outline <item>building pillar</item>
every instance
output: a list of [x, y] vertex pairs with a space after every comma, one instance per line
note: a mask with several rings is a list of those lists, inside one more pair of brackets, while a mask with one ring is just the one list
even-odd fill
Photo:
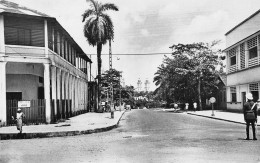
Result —
[[245, 68], [248, 68], [248, 66], [249, 54], [247, 40], [245, 43]]
[[51, 122], [51, 103], [50, 88], [50, 64], [44, 64], [44, 89], [45, 103], [46, 107], [45, 108], [46, 118], [46, 122], [49, 123]]
[[72, 91], [73, 93], [72, 89], [73, 91], [72, 84], [72, 77], [73, 77], [70, 73], [69, 78], [69, 95], [70, 103], [70, 107], [69, 105], [70, 110], [69, 111], [71, 117], [72, 115], [72, 100], [73, 102], [72, 97]]
[[4, 19], [3, 15], [0, 15], [0, 56], [4, 56], [5, 54], [5, 43], [4, 28]]
[[86, 107], [89, 112], [88, 106], [90, 104], [88, 103], [89, 101], [88, 102], [89, 97], [88, 90], [88, 83], [86, 81], [85, 85], [86, 99]]
[[68, 102], [69, 104], [68, 100], [69, 102], [69, 74], [67, 71], [65, 74], [65, 93], [66, 105], [65, 103], [66, 107], [66, 118], [70, 117], [69, 116], [69, 107]]
[[53, 109], [52, 107], [53, 111], [53, 116], [54, 120], [56, 120], [57, 112], [57, 74], [56, 70], [57, 71], [55, 66], [51, 66], [51, 74], [52, 88], [51, 86], [52, 90], [52, 98], [54, 102], [53, 108], [54, 107]]
[[75, 87], [74, 88], [75, 95], [74, 108], [74, 112], [76, 113], [78, 109], [78, 82], [77, 84], [78, 79], [79, 78], [75, 77], [74, 82]]
[[75, 85], [74, 80], [75, 82], [75, 78], [72, 74], [72, 78], [71, 81], [72, 79], [71, 84], [71, 90], [72, 96], [71, 94], [72, 100], [71, 108], [72, 114], [73, 115], [74, 115], [75, 107]]
[[61, 33], [57, 32], [57, 37], [56, 35], [57, 39], [57, 51], [58, 55], [62, 56], [61, 55], [61, 43], [60, 34]]
[[56, 98], [57, 96], [57, 100], [59, 104], [58, 107], [56, 102], [57, 110], [57, 118], [60, 118], [61, 114], [61, 105], [62, 93], [61, 95], [62, 91], [61, 77], [62, 73], [61, 75], [61, 69], [59, 68], [56, 69], [57, 76], [56, 83], [57, 81], [57, 86], [56, 91], [57, 89], [57, 94]]
[[45, 57], [48, 57], [48, 27], [47, 20], [44, 20], [44, 32], [45, 46]]
[[1, 122], [0, 123], [2, 125], [6, 125], [7, 118], [6, 105], [6, 62], [0, 62], [0, 107], [1, 105], [0, 110], [0, 118]]
[[82, 80], [78, 79], [78, 100], [79, 104], [78, 105], [78, 109], [81, 110], [81, 103], [82, 105], [81, 101], [82, 103], [81, 98], [81, 87], [80, 83], [81, 85], [81, 81]]
[[85, 109], [88, 110], [88, 91], [87, 93], [88, 89], [86, 80], [84, 80], [84, 85], [85, 99]]

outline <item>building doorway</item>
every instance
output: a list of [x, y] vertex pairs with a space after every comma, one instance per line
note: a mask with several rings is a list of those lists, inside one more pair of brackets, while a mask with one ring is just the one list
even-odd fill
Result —
[[253, 101], [256, 102], [258, 101], [259, 97], [259, 92], [257, 91], [251, 91], [251, 92], [253, 96]]

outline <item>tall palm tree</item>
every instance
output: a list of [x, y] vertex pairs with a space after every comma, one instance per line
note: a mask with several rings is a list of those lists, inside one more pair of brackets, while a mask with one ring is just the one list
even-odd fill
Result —
[[90, 3], [90, 8], [86, 10], [82, 16], [83, 16], [83, 21], [81, 22], [85, 22], [84, 29], [84, 35], [87, 39], [88, 43], [93, 46], [97, 46], [97, 53], [98, 73], [98, 77], [97, 75], [98, 83], [98, 105], [100, 101], [100, 91], [101, 71], [101, 57], [102, 45], [106, 44], [108, 40], [109, 41], [113, 40], [114, 36], [114, 27], [111, 19], [110, 16], [105, 13], [105, 11], [110, 10], [118, 11], [118, 7], [111, 3], [107, 3], [103, 4], [97, 1], [93, 0], [85, 0]]

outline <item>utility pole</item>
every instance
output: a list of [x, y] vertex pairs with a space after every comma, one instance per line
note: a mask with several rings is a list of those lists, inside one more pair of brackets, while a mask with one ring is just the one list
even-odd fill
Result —
[[119, 95], [120, 99], [120, 112], [121, 110], [121, 105], [122, 101], [121, 96], [121, 73], [123, 72], [120, 72], [119, 82], [120, 90], [120, 95], [119, 93], [120, 97]]
[[[111, 42], [111, 38], [109, 41], [109, 69], [112, 70], [112, 51]], [[110, 86], [111, 100], [111, 106], [113, 103], [113, 83], [111, 83]]]
[[[114, 118], [114, 109], [113, 94], [113, 84], [112, 81], [110, 85], [111, 99], [111, 105], [110, 103], [111, 109], [111, 118]], [[109, 41], [109, 69], [112, 70], [112, 51], [111, 42], [111, 38]], [[113, 76], [112, 77], [113, 79]]]

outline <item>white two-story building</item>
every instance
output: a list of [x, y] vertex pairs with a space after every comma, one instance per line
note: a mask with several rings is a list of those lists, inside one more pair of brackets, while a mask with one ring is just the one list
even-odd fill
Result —
[[68, 33], [59, 23], [56, 19], [40, 12], [20, 6], [14, 3], [6, 1], [0, 1], [0, 120], [2, 125], [8, 124], [12, 115], [16, 112], [17, 107], [17, 101], [30, 101], [29, 105], [22, 109], [25, 113], [28, 121], [35, 123], [49, 123], [58, 119], [65, 118], [85, 112], [87, 108], [88, 92], [88, 68], [91, 63], [91, 61], [81, 48]]
[[253, 14], [226, 33], [226, 45], [227, 47], [224, 51], [226, 52], [227, 64], [227, 109], [232, 110], [241, 111], [243, 105], [246, 100], [245, 96], [248, 91], [252, 93], [255, 101], [259, 100], [260, 74], [260, 14], [260, 10], [259, 10]]

